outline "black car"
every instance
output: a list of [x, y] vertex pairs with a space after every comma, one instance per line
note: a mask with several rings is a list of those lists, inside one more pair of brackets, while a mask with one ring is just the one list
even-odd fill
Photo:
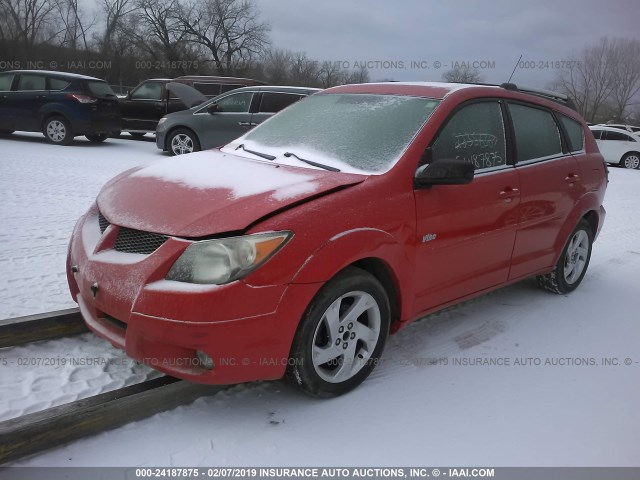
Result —
[[114, 92], [106, 82], [97, 78], [63, 72], [23, 70], [0, 72], [0, 133], [7, 134], [17, 131], [41, 131], [49, 142], [56, 144], [67, 145], [71, 143], [74, 137], [83, 135], [92, 142], [101, 143], [112, 133], [120, 130], [120, 120], [118, 100]]

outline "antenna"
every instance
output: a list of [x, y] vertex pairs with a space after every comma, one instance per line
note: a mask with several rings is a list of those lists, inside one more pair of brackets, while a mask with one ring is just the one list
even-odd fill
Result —
[[519, 64], [521, 59], [522, 59], [523, 55], [521, 54], [518, 60], [515, 65], [511, 75], [508, 80], [507, 83], [510, 83], [513, 76], [514, 75], [517, 68]]

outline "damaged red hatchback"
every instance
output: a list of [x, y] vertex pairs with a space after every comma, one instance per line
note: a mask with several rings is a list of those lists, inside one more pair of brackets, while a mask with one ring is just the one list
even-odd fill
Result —
[[602, 204], [606, 186], [606, 167], [587, 125], [561, 95], [521, 90], [514, 85], [493, 86], [389, 83], [337, 86], [295, 104], [222, 149], [197, 153], [125, 172], [108, 183], [76, 226], [70, 243], [67, 268], [70, 288], [90, 329], [133, 357], [169, 374], [195, 382], [221, 384], [286, 377], [310, 394], [326, 397], [342, 394], [364, 381], [376, 364], [389, 333], [428, 313], [533, 275], [546, 289], [563, 294], [576, 288], [587, 271], [592, 245], [606, 216]]

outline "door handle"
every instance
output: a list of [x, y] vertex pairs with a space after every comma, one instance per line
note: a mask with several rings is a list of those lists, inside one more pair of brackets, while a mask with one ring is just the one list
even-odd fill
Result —
[[244, 122], [240, 121], [242, 122], [238, 122], [239, 127], [240, 126], [247, 127], [251, 126], [250, 122]]
[[506, 203], [510, 203], [514, 197], [520, 196], [520, 192], [518, 188], [516, 188], [506, 187], [504, 190], [499, 193], [500, 198], [502, 198]]
[[580, 179], [579, 175], [571, 173], [564, 178], [565, 182], [572, 184], [579, 181]]

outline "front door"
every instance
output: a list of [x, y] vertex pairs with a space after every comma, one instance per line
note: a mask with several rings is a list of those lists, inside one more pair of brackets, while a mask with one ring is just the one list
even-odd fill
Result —
[[482, 101], [466, 105], [453, 114], [432, 144], [430, 155], [432, 163], [447, 157], [465, 159], [475, 164], [475, 178], [470, 184], [453, 186], [441, 185], [415, 191], [417, 218], [417, 235], [420, 242], [416, 257], [416, 313], [422, 312], [507, 281], [517, 225], [517, 209], [520, 202], [520, 186], [517, 172], [507, 159], [505, 132], [501, 104], [497, 101]]

